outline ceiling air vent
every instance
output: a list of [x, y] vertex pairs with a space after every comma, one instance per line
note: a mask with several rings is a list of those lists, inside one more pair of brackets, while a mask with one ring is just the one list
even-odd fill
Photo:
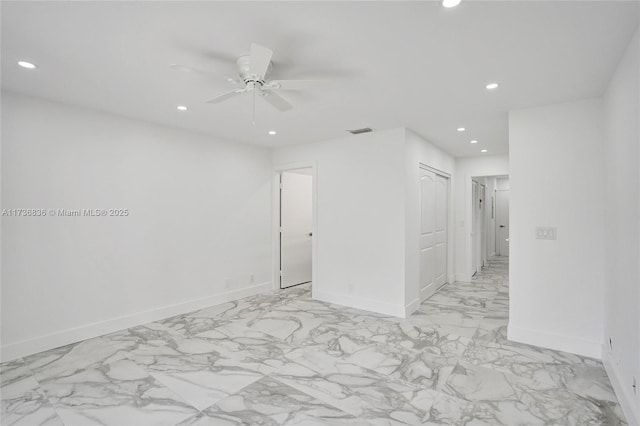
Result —
[[360, 128], [362, 129], [347, 130], [348, 132], [353, 134], [355, 135], [364, 133], [368, 133], [374, 131], [370, 128]]

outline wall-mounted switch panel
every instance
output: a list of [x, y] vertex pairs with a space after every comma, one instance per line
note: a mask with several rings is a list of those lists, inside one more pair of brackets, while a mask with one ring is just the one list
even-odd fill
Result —
[[557, 238], [557, 228], [553, 227], [537, 227], [536, 230], [536, 239], [556, 240]]

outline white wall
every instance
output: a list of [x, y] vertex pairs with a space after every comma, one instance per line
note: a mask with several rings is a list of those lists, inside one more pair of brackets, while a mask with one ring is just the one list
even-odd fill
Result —
[[[602, 101], [598, 98], [510, 112], [509, 118], [510, 148], [510, 322], [508, 332], [509, 339], [600, 358], [603, 329], [604, 229], [604, 181], [602, 159], [604, 154], [603, 141]], [[536, 240], [535, 226], [557, 227], [557, 240]]]
[[470, 281], [472, 273], [472, 177], [509, 175], [510, 164], [508, 155], [500, 155], [498, 156], [487, 156], [467, 158], [457, 158], [455, 162], [456, 174], [456, 180], [454, 188], [455, 206], [455, 279], [461, 281]]
[[271, 273], [271, 161], [267, 150], [223, 142], [207, 137], [74, 107], [3, 92], [2, 101], [2, 207], [60, 209], [129, 208], [129, 217], [2, 217], [2, 357], [8, 359], [138, 324], [270, 289]]
[[[604, 339], [603, 360], [630, 424], [640, 424], [640, 388], [634, 396], [632, 385], [634, 376], [640, 386], [640, 175], [640, 134], [639, 130], [640, 112], [640, 83], [639, 36], [637, 32], [604, 95], [606, 149], [604, 154], [605, 208], [605, 251], [606, 261], [604, 299], [605, 303], [604, 318]], [[612, 340], [613, 351], [609, 349], [609, 339]]]
[[449, 190], [449, 208], [448, 261], [447, 274], [449, 283], [454, 280], [454, 203], [453, 190], [455, 183], [455, 162], [454, 158], [410, 130], [406, 130], [405, 135], [406, 146], [405, 159], [405, 203], [406, 236], [405, 263], [405, 302], [407, 315], [415, 311], [419, 306], [419, 274], [420, 270], [419, 257], [420, 209], [420, 203], [419, 164], [424, 164], [450, 175]]
[[274, 149], [272, 159], [275, 168], [282, 168], [289, 164], [304, 162], [316, 164], [316, 229], [314, 236], [316, 262], [313, 289], [314, 298], [344, 305], [400, 316], [404, 316], [405, 222], [404, 204], [405, 190], [405, 145], [404, 128], [357, 135], [324, 142]]
[[507, 177], [501, 177], [496, 179], [496, 189], [499, 190], [508, 190], [510, 189], [509, 178]]

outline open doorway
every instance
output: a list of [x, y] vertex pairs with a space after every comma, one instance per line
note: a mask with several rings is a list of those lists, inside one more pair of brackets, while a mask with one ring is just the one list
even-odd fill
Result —
[[279, 288], [283, 289], [306, 284], [312, 284], [312, 257], [313, 219], [313, 168], [300, 168], [300, 169], [284, 170], [279, 173], [279, 278]]
[[487, 263], [489, 259], [498, 256], [509, 257], [509, 177], [505, 175], [498, 176], [480, 176], [472, 177], [472, 185], [471, 198], [472, 211], [471, 268], [472, 274], [479, 272]]
[[487, 234], [485, 222], [486, 222], [487, 187], [485, 178], [473, 178], [472, 183], [472, 272], [473, 274], [477, 273], [486, 265], [487, 259], [487, 243], [486, 238]]

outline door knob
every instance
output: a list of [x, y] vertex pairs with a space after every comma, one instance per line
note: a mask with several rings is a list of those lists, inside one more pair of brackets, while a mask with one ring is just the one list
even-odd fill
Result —
[[504, 228], [506, 226], [504, 225], [499, 225], [500, 228]]
[[308, 236], [312, 237], [312, 233], [311, 231], [308, 235]]

